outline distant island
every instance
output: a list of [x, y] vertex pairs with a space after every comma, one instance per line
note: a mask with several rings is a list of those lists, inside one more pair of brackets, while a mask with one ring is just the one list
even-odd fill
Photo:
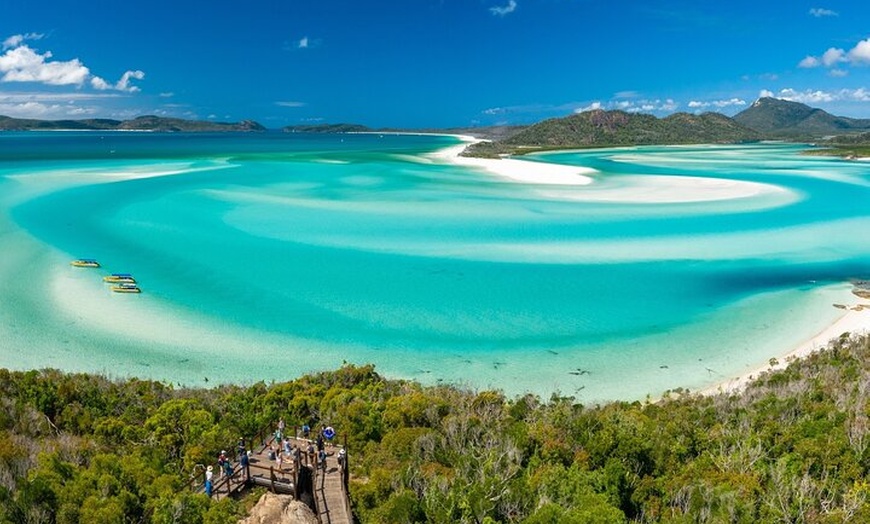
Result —
[[[375, 128], [355, 123], [327, 123], [285, 126], [280, 130], [286, 133], [437, 133], [473, 136], [481, 140], [469, 146], [462, 154], [471, 157], [496, 158], [548, 150], [649, 145], [726, 144], [776, 140], [815, 144], [822, 147], [811, 150], [808, 154], [841, 156], [849, 158], [870, 157], [870, 119], [858, 119], [832, 115], [823, 110], [800, 103], [764, 96], [733, 117], [713, 112], [699, 114], [677, 113], [661, 118], [648, 114], [599, 109], [546, 120], [530, 125], [409, 129], [403, 128]], [[19, 119], [0, 115], [0, 131], [63, 130], [186, 132], [236, 132], [267, 131], [264, 126], [252, 120], [245, 120], [235, 123], [192, 120], [145, 115], [129, 120], [98, 119], [60, 120]]]
[[160, 117], [151, 115], [142, 116], [129, 120], [97, 119], [69, 120], [51, 120], [19, 119], [0, 115], [0, 131], [76, 130], [89, 131], [147, 131], [170, 132], [213, 132], [266, 131], [265, 127], [255, 121], [249, 120], [232, 123], [190, 120], [175, 118]]

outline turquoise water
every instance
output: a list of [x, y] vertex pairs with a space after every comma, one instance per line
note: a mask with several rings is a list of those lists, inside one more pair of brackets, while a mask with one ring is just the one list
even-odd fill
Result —
[[[148, 376], [191, 384], [288, 379], [307, 371], [333, 368], [344, 362], [372, 362], [386, 375], [549, 395], [557, 391], [584, 399], [638, 398], [674, 387], [700, 387], [750, 369], [815, 334], [842, 313], [830, 304], [848, 298], [848, 279], [870, 277], [870, 164], [798, 155], [801, 147], [785, 145], [632, 148], [538, 155], [530, 160], [590, 167], [597, 170], [589, 186], [541, 186], [508, 181], [485, 172], [435, 161], [425, 154], [458, 143], [452, 137], [372, 135], [73, 133], [0, 134], [0, 247], [3, 251], [0, 318], [0, 365], [17, 368], [46, 366]], [[760, 183], [761, 192], [727, 199], [681, 198], [683, 182], [712, 180]], [[98, 278], [109, 272], [133, 272], [145, 290], [141, 296], [112, 295]], [[95, 257], [104, 265], [99, 271], [69, 268], [69, 258]], [[656, 190], [658, 180], [682, 182]]]

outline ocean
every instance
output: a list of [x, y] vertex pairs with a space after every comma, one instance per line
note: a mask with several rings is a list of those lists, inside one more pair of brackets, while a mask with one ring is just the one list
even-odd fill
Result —
[[[850, 301], [851, 280], [870, 276], [870, 164], [800, 155], [805, 146], [780, 144], [622, 148], [529, 155], [530, 169], [552, 163], [594, 168], [591, 185], [566, 186], [520, 183], [487, 172], [439, 161], [428, 154], [459, 143], [455, 137], [423, 135], [208, 134], [64, 132], [0, 133], [0, 366], [21, 369], [48, 367], [159, 379], [191, 386], [285, 380], [348, 363], [371, 364], [388, 377], [502, 390], [509, 394], [568, 395], [585, 402], [641, 399], [674, 388], [698, 389], [753, 369], [813, 336], [844, 313], [832, 305]], [[133, 273], [144, 291], [139, 295], [111, 293], [100, 277], [115, 272]], [[73, 268], [70, 259], [98, 258], [101, 269]]]

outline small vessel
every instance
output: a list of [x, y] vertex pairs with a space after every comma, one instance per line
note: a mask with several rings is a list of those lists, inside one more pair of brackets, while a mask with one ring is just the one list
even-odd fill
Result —
[[103, 281], [107, 283], [120, 283], [135, 284], [136, 282], [135, 278], [131, 274], [127, 273], [114, 273], [110, 275], [103, 277]]
[[122, 283], [115, 285], [111, 286], [111, 291], [118, 293], [141, 293], [141, 289], [137, 285], [133, 283]]
[[71, 265], [75, 267], [97, 268], [101, 267], [98, 261], [94, 259], [77, 259], [70, 262]]

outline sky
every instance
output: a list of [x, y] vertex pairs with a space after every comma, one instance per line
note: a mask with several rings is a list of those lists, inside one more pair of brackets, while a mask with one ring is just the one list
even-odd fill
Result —
[[93, 0], [0, 0], [0, 115], [24, 118], [128, 118], [146, 114], [218, 121], [256, 120], [267, 127], [347, 122], [379, 127], [423, 128], [523, 124], [597, 108], [667, 115], [674, 112], [718, 111], [733, 116], [761, 96], [783, 97], [845, 116], [870, 118], [870, 3], [865, 0], [776, 1], [640, 0]]

